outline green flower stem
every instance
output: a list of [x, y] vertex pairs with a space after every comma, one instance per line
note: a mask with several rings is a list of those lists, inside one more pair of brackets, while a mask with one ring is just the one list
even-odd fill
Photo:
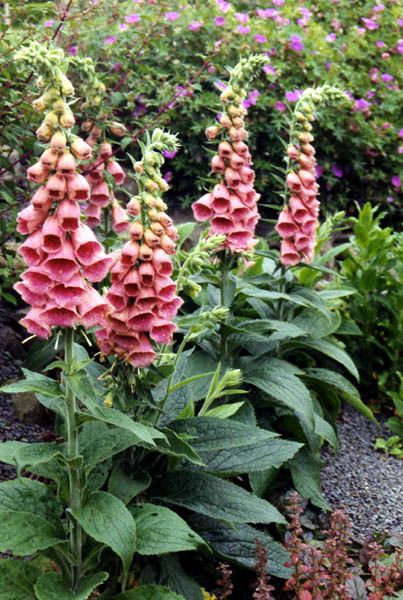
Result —
[[[76, 398], [70, 386], [67, 377], [66, 384], [66, 414], [67, 436], [67, 450], [69, 485], [69, 509], [72, 510], [81, 508], [81, 470], [77, 463], [79, 454], [78, 443], [78, 429], [76, 419]], [[82, 559], [82, 531], [80, 526], [70, 513], [69, 518], [70, 542], [70, 553], [72, 564], [72, 570], [71, 577], [73, 590], [75, 589], [79, 580], [81, 575]], [[71, 368], [74, 357], [74, 352], [73, 348], [74, 340], [74, 332], [73, 328], [66, 328], [65, 337], [65, 360], [67, 373], [71, 373]]]

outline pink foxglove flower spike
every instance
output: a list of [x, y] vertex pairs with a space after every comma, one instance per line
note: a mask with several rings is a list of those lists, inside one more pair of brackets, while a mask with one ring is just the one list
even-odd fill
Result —
[[[171, 255], [175, 252], [175, 242], [178, 238], [176, 229], [166, 213], [167, 207], [160, 194], [168, 189], [168, 183], [161, 177], [160, 168], [164, 161], [161, 150], [174, 150], [177, 146], [176, 137], [156, 129], [143, 147], [143, 160], [134, 164], [139, 190], [139, 195], [131, 199], [128, 205], [128, 213], [133, 218], [129, 230], [130, 238], [116, 255], [114, 264], [111, 271], [111, 286], [106, 296], [113, 309], [108, 318], [106, 327], [97, 331], [96, 335], [99, 347], [104, 354], [115, 354], [135, 367], [145, 367], [150, 365], [156, 357], [155, 344], [170, 344], [176, 327], [172, 321], [183, 302], [176, 294], [176, 286], [171, 277], [173, 270]], [[117, 223], [120, 218], [119, 210], [115, 208], [115, 217]]]
[[219, 117], [220, 125], [206, 128], [206, 136], [211, 141], [224, 131], [226, 138], [218, 145], [218, 153], [211, 160], [211, 172], [219, 175], [219, 181], [210, 193], [204, 195], [192, 205], [194, 217], [198, 222], [210, 221], [209, 234], [225, 234], [225, 241], [222, 247], [237, 253], [252, 249], [256, 243], [255, 230], [259, 218], [257, 204], [260, 196], [254, 189], [255, 175], [252, 166], [251, 156], [246, 141], [248, 135], [245, 129], [244, 122], [247, 111], [244, 105], [246, 94], [245, 87], [264, 65], [267, 60], [264, 56], [257, 55], [241, 61], [232, 71], [228, 87], [222, 92], [223, 114]]

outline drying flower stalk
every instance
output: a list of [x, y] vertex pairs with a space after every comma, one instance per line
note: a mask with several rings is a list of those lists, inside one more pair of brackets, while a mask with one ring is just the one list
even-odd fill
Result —
[[144, 367], [150, 365], [156, 356], [152, 342], [159, 344], [169, 344], [176, 327], [172, 321], [183, 301], [176, 295], [176, 285], [172, 278], [173, 266], [171, 257], [175, 252], [175, 243], [179, 236], [170, 218], [166, 213], [167, 206], [160, 195], [168, 189], [168, 185], [161, 175], [161, 167], [164, 161], [162, 150], [174, 150], [177, 146], [176, 137], [156, 128], [151, 137], [147, 133], [146, 144], [140, 143], [142, 151], [142, 160], [133, 164], [140, 193], [131, 199], [127, 206], [127, 212], [133, 218], [129, 230], [130, 238], [116, 256], [111, 278], [112, 284], [107, 294], [107, 299], [113, 307], [106, 328], [97, 332], [97, 338], [101, 351], [105, 354], [114, 354], [122, 358], [135, 367]]
[[267, 61], [266, 56], [254, 55], [246, 59], [242, 59], [234, 69], [230, 71], [230, 81], [220, 97], [223, 107], [223, 111], [219, 119], [219, 124], [206, 128], [206, 136], [211, 141], [220, 136], [222, 141], [218, 145], [218, 154], [214, 155], [211, 162], [211, 172], [217, 175], [218, 180], [212, 191], [204, 195], [192, 205], [194, 216], [197, 221], [210, 221], [209, 234], [225, 235], [225, 241], [221, 247], [237, 253], [252, 249], [256, 243], [255, 230], [259, 218], [257, 204], [260, 196], [254, 189], [255, 175], [248, 146], [246, 142], [248, 136], [245, 126], [246, 109], [243, 105], [246, 95], [246, 89], [251, 80], [256, 76]]

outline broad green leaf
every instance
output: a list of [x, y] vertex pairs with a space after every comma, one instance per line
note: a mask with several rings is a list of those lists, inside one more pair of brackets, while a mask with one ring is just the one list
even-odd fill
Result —
[[34, 589], [34, 584], [40, 573], [39, 569], [29, 561], [24, 560], [2, 559], [0, 562], [0, 600], [36, 600]]
[[160, 557], [159, 558], [159, 575], [158, 582], [163, 585], [167, 585], [171, 590], [178, 594], [183, 596], [187, 600], [203, 600], [203, 594], [200, 587], [193, 578], [188, 575], [181, 565], [177, 555], [165, 555]]
[[38, 600], [87, 600], [95, 589], [105, 581], [109, 576], [107, 572], [102, 572], [92, 575], [80, 578], [77, 588], [74, 592], [69, 589], [60, 574], [55, 572], [46, 572], [40, 576], [35, 586], [35, 590]]
[[37, 551], [46, 549], [65, 541], [59, 536], [58, 532], [53, 524], [41, 517], [28, 512], [7, 510], [0, 510], [0, 552], [10, 551], [17, 556], [24, 556], [32, 554]]
[[359, 376], [356, 366], [350, 357], [335, 341], [331, 341], [324, 339], [312, 339], [305, 343], [305, 342], [301, 340], [294, 342], [296, 346], [317, 351], [324, 354], [342, 365], [355, 377], [358, 382]]
[[5, 511], [20, 511], [33, 514], [38, 516], [53, 523], [57, 528], [60, 524], [60, 519], [63, 509], [58, 502], [54, 493], [49, 486], [37, 481], [21, 477], [20, 478], [0, 483], [0, 510]]
[[237, 413], [244, 404], [244, 402], [233, 402], [235, 403], [221, 405], [208, 410], [206, 414], [207, 417], [212, 417], [222, 419], [227, 419], [231, 417]]
[[370, 408], [364, 404], [360, 398], [359, 392], [355, 386], [343, 376], [335, 371], [322, 368], [309, 368], [305, 370], [304, 378], [324, 384], [330, 385], [340, 392], [344, 399], [357, 410], [376, 423], [377, 422]]
[[161, 430], [166, 439], [156, 441], [157, 450], [162, 453], [180, 458], [185, 458], [191, 462], [198, 465], [202, 465], [203, 461], [197, 452], [193, 449], [189, 443], [180, 437], [173, 429], [163, 428]]
[[185, 598], [171, 591], [168, 587], [155, 585], [143, 585], [134, 589], [119, 595], [113, 597], [113, 600], [185, 600]]
[[38, 373], [33, 372], [26, 369], [22, 369], [26, 379], [7, 385], [3, 386], [0, 390], [7, 393], [15, 393], [28, 392], [39, 393], [45, 396], [56, 397], [62, 395], [59, 384], [52, 379]]
[[152, 490], [154, 498], [161, 500], [166, 503], [181, 506], [198, 513], [236, 523], [285, 523], [284, 519], [277, 509], [269, 503], [254, 496], [242, 488], [230, 482], [219, 479], [211, 475], [204, 473], [185, 471], [178, 471], [174, 473], [165, 475], [162, 481], [156, 485], [155, 490]]
[[311, 453], [304, 447], [289, 463], [293, 482], [298, 492], [305, 498], [309, 500], [316, 506], [325, 510], [331, 509], [321, 493], [320, 482], [320, 466]]
[[173, 424], [175, 429], [192, 437], [192, 445], [199, 453], [205, 465], [207, 471], [221, 473], [241, 473], [261, 470], [275, 466], [279, 467], [296, 453], [301, 445], [296, 443], [277, 439], [277, 434], [256, 427], [244, 425], [236, 421], [224, 421], [210, 417], [199, 417], [177, 421]]
[[293, 319], [292, 323], [297, 326], [312, 338], [317, 339], [327, 337], [336, 331], [340, 325], [341, 321], [340, 315], [336, 312], [331, 312], [326, 316], [315, 310], [309, 309], [305, 309]]
[[324, 419], [319, 415], [315, 412], [315, 433], [321, 437], [329, 443], [333, 447], [336, 451], [338, 447], [338, 441], [336, 433], [334, 429], [329, 422]]
[[55, 458], [64, 458], [59, 445], [50, 443], [28, 443], [12, 441], [0, 443], [0, 461], [9, 464], [16, 465], [21, 469], [27, 466], [35, 466], [40, 464], [49, 462]]
[[151, 483], [151, 477], [147, 474], [140, 474], [136, 476], [136, 479], [131, 479], [122, 469], [121, 465], [116, 465], [113, 469], [108, 484], [108, 491], [113, 495], [120, 499], [124, 504], [128, 504], [132, 499], [147, 489]]
[[138, 445], [142, 442], [155, 447], [154, 439], [159, 438], [164, 438], [164, 434], [154, 428], [135, 421], [127, 415], [122, 413], [117, 410], [110, 408], [98, 406], [93, 406], [89, 404], [87, 407], [89, 411], [89, 414], [81, 412], [76, 413], [85, 420], [94, 420], [106, 423], [130, 432], [136, 436], [138, 440]]
[[278, 468], [272, 467], [265, 470], [249, 473], [249, 480], [252, 490], [254, 494], [261, 498], [265, 498], [267, 494], [269, 488], [271, 484], [275, 479], [278, 473]]
[[88, 500], [81, 508], [72, 510], [72, 514], [82, 527], [86, 533], [97, 541], [111, 548], [121, 559], [126, 573], [127, 573], [134, 555], [136, 542], [136, 532], [135, 523], [132, 516], [124, 504], [117, 498], [106, 492], [95, 492], [89, 496]]
[[189, 520], [193, 528], [206, 540], [216, 553], [225, 560], [228, 560], [242, 567], [254, 570], [256, 563], [256, 539], [267, 549], [268, 560], [267, 565], [267, 572], [281, 578], [287, 578], [291, 576], [292, 570], [283, 565], [289, 561], [289, 556], [283, 545], [275, 541], [268, 535], [248, 525], [242, 524], [231, 525], [223, 521], [194, 514]]
[[83, 455], [85, 468], [89, 469], [98, 463], [103, 461], [121, 452], [127, 448], [137, 444], [139, 438], [130, 431], [114, 427], [109, 427], [102, 421], [85, 422], [79, 436], [79, 453]]
[[165, 507], [152, 504], [138, 504], [130, 509], [136, 523], [136, 551], [142, 555], [157, 555], [183, 551], [196, 550], [203, 547], [207, 548], [203, 539], [191, 529], [183, 519], [173, 511]]
[[339, 287], [334, 289], [327, 289], [319, 291], [318, 293], [322, 299], [327, 300], [337, 299], [343, 297], [349, 296], [357, 293], [357, 290], [353, 288], [349, 288], [345, 287], [343, 288]]
[[286, 406], [290, 409], [297, 415], [301, 415], [312, 428], [314, 415], [311, 397], [309, 391], [296, 374], [301, 372], [296, 367], [285, 361], [275, 358], [259, 362], [259, 368], [253, 369], [251, 366], [251, 361], [245, 362], [248, 366], [243, 369], [245, 383], [250, 383], [278, 402]]

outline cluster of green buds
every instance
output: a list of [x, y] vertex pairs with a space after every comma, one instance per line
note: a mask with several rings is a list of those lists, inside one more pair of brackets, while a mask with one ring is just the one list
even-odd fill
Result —
[[246, 391], [238, 388], [242, 383], [243, 379], [241, 370], [237, 369], [228, 369], [221, 377], [221, 363], [219, 363], [211, 381], [206, 397], [199, 411], [198, 416], [213, 416], [210, 407], [217, 400], [229, 396], [245, 394]]
[[180, 329], [187, 331], [186, 336], [187, 341], [193, 341], [201, 338], [208, 334], [217, 330], [222, 322], [226, 321], [229, 315], [229, 308], [218, 306], [208, 310], [199, 312], [195, 315], [187, 316], [182, 318], [177, 322]]
[[99, 78], [96, 72], [94, 61], [88, 57], [73, 56], [69, 58], [69, 62], [72, 66], [81, 86], [82, 86], [85, 97], [85, 101], [82, 106], [83, 110], [90, 108], [100, 108], [106, 93], [106, 88], [103, 82]]
[[34, 108], [39, 112], [46, 112], [43, 122], [37, 130], [36, 135], [40, 141], [48, 142], [56, 131], [60, 129], [69, 129], [74, 125], [75, 120], [66, 98], [74, 95], [74, 87], [65, 74], [66, 64], [63, 50], [52, 47], [48, 48], [33, 40], [29, 45], [24, 47], [15, 54], [15, 60], [23, 63], [29, 67], [35, 72], [40, 72], [41, 76], [37, 79], [37, 85], [43, 90], [42, 95], [33, 102]]
[[210, 264], [210, 260], [212, 256], [222, 245], [225, 241], [225, 235], [220, 234], [209, 236], [207, 232], [202, 232], [196, 245], [185, 255], [183, 262], [178, 271], [177, 282], [177, 287], [178, 291], [184, 289], [193, 298], [197, 297], [201, 290], [201, 286], [190, 278], [192, 275], [198, 273], [203, 268]]
[[328, 104], [347, 105], [352, 102], [345, 93], [337, 87], [326, 84], [316, 88], [307, 88], [303, 93], [301, 97], [296, 104], [293, 117], [293, 125], [292, 130], [293, 138], [290, 143], [311, 143], [314, 138], [311, 132], [313, 128], [312, 123], [315, 119], [315, 114], [319, 106], [323, 106]]

